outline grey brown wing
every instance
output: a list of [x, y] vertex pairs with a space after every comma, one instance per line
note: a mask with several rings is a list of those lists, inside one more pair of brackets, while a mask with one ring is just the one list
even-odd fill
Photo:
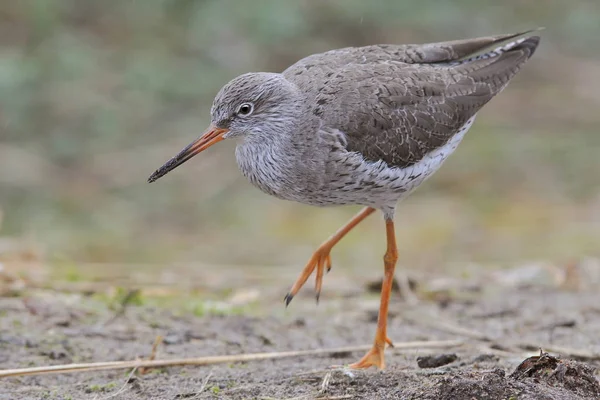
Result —
[[338, 70], [328, 83], [322, 87], [316, 95], [314, 113], [322, 118], [325, 124], [346, 134], [347, 150], [361, 153], [364, 158], [370, 161], [382, 160], [392, 166], [403, 167], [409, 166], [421, 160], [426, 154], [443, 145], [494, 96], [502, 90], [534, 51], [539, 41], [539, 37], [531, 37], [515, 43], [493, 54], [486, 54], [461, 62], [440, 65], [395, 63], [387, 61], [358, 66], [350, 64]]
[[502, 44], [508, 43], [533, 31], [527, 31], [514, 34], [508, 34], [425, 44], [383, 44], [360, 47], [348, 47], [311, 55], [300, 60], [285, 70], [283, 74], [288, 79], [308, 91], [314, 90], [314, 81], [324, 79], [338, 70], [351, 64], [368, 65], [385, 62], [415, 64], [448, 63], [469, 58], [475, 54], [484, 53], [491, 54], [496, 49], [501, 48]]

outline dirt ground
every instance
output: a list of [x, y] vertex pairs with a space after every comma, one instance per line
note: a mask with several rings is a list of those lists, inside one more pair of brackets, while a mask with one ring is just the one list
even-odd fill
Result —
[[[396, 342], [462, 339], [462, 345], [443, 349], [387, 349], [386, 370], [350, 371], [342, 366], [362, 356], [361, 351], [193, 367], [175, 367], [154, 369], [142, 374], [121, 370], [6, 378], [0, 380], [0, 399], [425, 399], [520, 399], [600, 399], [600, 387], [597, 368], [600, 364], [600, 303], [596, 289], [555, 285], [527, 270], [520, 275], [527, 277], [515, 281], [513, 271], [497, 279], [488, 274], [476, 278], [417, 281], [418, 302], [412, 304], [397, 291], [392, 298], [388, 335]], [[326, 277], [324, 294], [317, 308], [307, 287], [285, 311], [281, 294], [284, 285], [267, 285], [258, 292], [248, 296], [258, 303], [249, 308], [190, 312], [167, 303], [133, 302], [120, 313], [108, 302], [94, 294], [41, 289], [31, 290], [18, 296], [0, 298], [0, 365], [4, 368], [13, 368], [72, 363], [147, 358], [158, 335], [163, 337], [156, 357], [160, 359], [341, 347], [370, 344], [374, 331], [378, 302], [376, 288], [335, 286], [331, 273]], [[246, 291], [231, 294], [240, 302]], [[527, 359], [540, 354], [539, 347], [549, 354]]]

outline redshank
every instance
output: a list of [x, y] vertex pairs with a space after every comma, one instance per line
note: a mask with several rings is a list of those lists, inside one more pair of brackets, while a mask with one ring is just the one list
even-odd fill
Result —
[[259, 189], [279, 198], [317, 206], [362, 205], [363, 209], [316, 250], [285, 298], [286, 306], [314, 272], [317, 300], [321, 290], [324, 271], [331, 268], [330, 251], [351, 229], [377, 210], [383, 212], [387, 241], [378, 322], [373, 347], [352, 368], [384, 367], [384, 348], [392, 343], [387, 335], [387, 315], [394, 272], [398, 254], [393, 220], [397, 203], [409, 194], [435, 172], [460, 143], [481, 108], [505, 87], [535, 51], [540, 39], [530, 32], [417, 45], [376, 45], [338, 49], [306, 57], [280, 73], [247, 73], [232, 80], [218, 92], [211, 109], [211, 124], [205, 133], [151, 175], [148, 182], [154, 181], [219, 141], [237, 138], [236, 159], [242, 173]]

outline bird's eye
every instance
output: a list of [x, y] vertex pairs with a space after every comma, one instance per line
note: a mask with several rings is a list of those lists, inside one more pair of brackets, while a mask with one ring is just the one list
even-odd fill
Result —
[[253, 111], [253, 105], [250, 103], [244, 103], [240, 105], [237, 110], [237, 114], [242, 116], [246, 116], [250, 115]]

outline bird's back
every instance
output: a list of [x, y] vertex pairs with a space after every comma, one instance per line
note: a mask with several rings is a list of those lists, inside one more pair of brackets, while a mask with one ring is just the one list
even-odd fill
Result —
[[284, 71], [283, 75], [306, 93], [308, 101], [314, 104], [312, 112], [322, 119], [324, 126], [339, 130], [346, 138], [348, 151], [358, 152], [368, 161], [384, 161], [390, 166], [404, 168], [418, 162], [429, 153], [445, 144], [494, 96], [500, 92], [534, 52], [539, 42], [539, 36], [523, 37], [526, 33], [417, 45], [378, 45], [339, 49], [306, 57]]

